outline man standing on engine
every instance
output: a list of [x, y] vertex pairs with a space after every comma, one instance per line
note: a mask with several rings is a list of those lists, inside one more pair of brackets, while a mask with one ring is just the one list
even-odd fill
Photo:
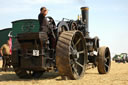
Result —
[[48, 11], [46, 8], [47, 7], [41, 7], [40, 12], [39, 16], [38, 14], [38, 18], [40, 26], [40, 27], [39, 31], [46, 32], [47, 33], [49, 29], [48, 26], [48, 22], [45, 16], [47, 15]]
[[45, 16], [47, 15], [48, 11], [46, 8], [47, 7], [41, 7], [40, 10], [40, 14], [38, 16], [39, 23], [40, 27], [39, 30], [40, 32], [44, 32], [46, 37], [42, 39], [44, 40], [43, 41], [42, 54], [44, 56], [46, 56], [46, 52], [45, 51], [47, 48], [47, 44], [45, 43], [49, 40], [48, 39], [49, 25], [49, 24], [46, 17]]

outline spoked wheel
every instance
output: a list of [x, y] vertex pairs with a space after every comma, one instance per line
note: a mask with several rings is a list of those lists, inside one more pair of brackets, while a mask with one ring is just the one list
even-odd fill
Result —
[[87, 53], [86, 49], [85, 40], [81, 32], [79, 31], [66, 31], [68, 32], [64, 32], [61, 34], [57, 43], [56, 54], [56, 62], [58, 70], [60, 74], [60, 75], [65, 76], [69, 77], [67, 78], [70, 79], [78, 79], [84, 75], [85, 70], [85, 66], [87, 62]]
[[78, 30], [77, 23], [75, 21], [71, 21], [70, 24], [70, 30]]
[[27, 70], [29, 71], [21, 69], [17, 67], [14, 67], [14, 71], [15, 71], [17, 76], [20, 78], [27, 78], [25, 79], [30, 78], [37, 78], [41, 77], [44, 72], [45, 71], [33, 71]]
[[99, 48], [98, 57], [98, 72], [101, 74], [105, 74], [109, 72], [111, 64], [111, 58], [110, 51], [108, 47], [101, 47]]
[[62, 32], [67, 31], [69, 30], [69, 26], [68, 25], [65, 21], [60, 21], [62, 22], [59, 22], [57, 26], [58, 28], [58, 37]]

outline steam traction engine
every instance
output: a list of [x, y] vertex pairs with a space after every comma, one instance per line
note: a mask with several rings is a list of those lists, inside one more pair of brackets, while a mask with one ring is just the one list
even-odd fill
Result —
[[99, 47], [99, 38], [97, 37], [92, 38], [89, 36], [88, 27], [88, 9], [87, 7], [83, 7], [81, 8], [82, 14], [82, 19], [74, 21], [75, 20], [66, 20], [64, 19], [57, 24], [57, 27], [52, 17], [48, 17], [50, 32], [49, 34], [42, 32], [33, 32], [21, 33], [17, 35], [14, 44], [12, 56], [12, 64], [15, 71], [17, 75], [21, 78], [30, 78], [34, 77], [38, 78], [45, 72], [51, 70], [58, 70], [59, 73], [63, 78], [66, 77], [69, 79], [77, 79], [81, 78], [84, 74], [84, 73], [88, 66], [92, 65], [93, 67], [97, 67], [100, 74], [105, 74], [109, 72], [111, 63], [111, 58], [109, 48], [104, 46], [103, 47]]

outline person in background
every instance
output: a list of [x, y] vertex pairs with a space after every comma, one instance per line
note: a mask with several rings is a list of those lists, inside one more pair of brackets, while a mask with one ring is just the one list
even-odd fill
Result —
[[9, 42], [10, 54], [12, 54], [12, 31], [10, 31], [8, 35], [9, 39]]
[[7, 70], [8, 66], [10, 66], [10, 57], [11, 55], [10, 48], [9, 44], [10, 46], [10, 41], [8, 39], [7, 43], [2, 45], [0, 49], [0, 53], [3, 58], [3, 61], [2, 70], [5, 71]]

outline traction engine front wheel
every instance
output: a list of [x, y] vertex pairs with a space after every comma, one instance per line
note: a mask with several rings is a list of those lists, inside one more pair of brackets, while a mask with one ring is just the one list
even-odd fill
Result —
[[98, 70], [99, 74], [105, 74], [109, 72], [111, 64], [111, 58], [110, 51], [108, 47], [101, 47], [99, 48], [98, 57]]

